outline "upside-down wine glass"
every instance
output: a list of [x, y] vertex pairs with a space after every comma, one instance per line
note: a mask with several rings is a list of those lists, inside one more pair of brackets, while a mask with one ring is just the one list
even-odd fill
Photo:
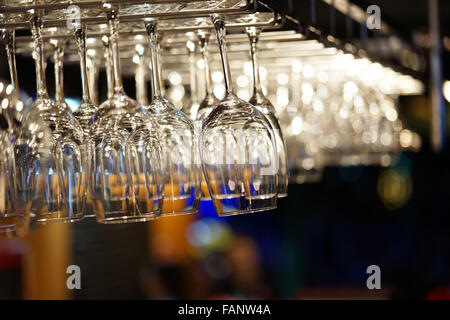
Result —
[[159, 124], [160, 132], [161, 157], [162, 163], [164, 190], [163, 215], [172, 215], [197, 213], [201, 194], [200, 189], [200, 163], [196, 149], [198, 145], [196, 140], [194, 127], [192, 123], [185, 114], [178, 110], [162, 96], [160, 82], [160, 71], [158, 38], [157, 27], [159, 22], [155, 19], [146, 19], [145, 25], [149, 40], [151, 54], [152, 70], [152, 102], [148, 108], [155, 120]]
[[14, 171], [14, 151], [13, 146], [9, 138], [9, 125], [7, 119], [0, 113], [0, 142], [1, 146], [0, 153], [0, 239], [6, 237], [8, 238], [14, 236], [17, 229], [17, 224], [20, 217], [17, 213], [16, 204], [17, 206], [17, 193], [13, 179], [15, 178]]
[[[83, 181], [90, 183], [89, 175], [91, 175], [91, 166], [92, 162], [91, 160], [94, 154], [90, 134], [90, 132], [92, 125], [95, 121], [96, 114], [98, 108], [92, 101], [90, 96], [89, 83], [87, 72], [86, 43], [85, 27], [80, 25], [75, 27], [75, 34], [80, 62], [80, 67], [82, 87], [82, 98], [80, 106], [73, 113], [74, 117], [78, 120], [84, 132], [84, 139], [87, 161], [87, 169], [83, 177]], [[92, 205], [92, 198], [89, 186], [85, 191], [86, 193], [85, 217], [95, 217]]]
[[[212, 89], [211, 68], [210, 70], [209, 57], [208, 46], [211, 33], [208, 31], [202, 30], [198, 30], [197, 34], [200, 50], [204, 64], [205, 80], [205, 88], [206, 94], [203, 100], [201, 101], [199, 106], [195, 123], [196, 127], [196, 131], [199, 141], [200, 139], [201, 129], [204, 121], [214, 108], [218, 105], [219, 101], [214, 94]], [[211, 200], [208, 189], [207, 183], [202, 172], [202, 179], [201, 186], [202, 196], [201, 200]]]
[[[320, 107], [326, 103], [321, 100], [329, 94], [328, 88], [324, 87], [315, 89], [310, 80], [305, 76], [302, 82], [301, 72], [303, 68], [301, 62], [297, 60], [292, 63], [291, 70], [291, 82], [290, 86], [291, 96], [290, 102], [283, 113], [284, 117], [284, 123], [287, 135], [285, 137], [287, 149], [288, 166], [290, 174], [289, 177], [290, 181], [298, 184], [319, 182], [322, 178], [324, 166], [323, 157], [320, 146], [320, 136], [322, 129], [320, 118], [323, 117], [323, 113], [316, 112], [311, 104], [317, 104], [316, 109], [320, 110]], [[309, 67], [305, 67], [307, 69], [313, 70]]]
[[84, 146], [84, 136], [83, 131], [79, 123], [67, 109], [51, 101], [48, 95], [45, 80], [45, 73], [43, 49], [43, 42], [41, 36], [42, 21], [39, 13], [34, 13], [31, 19], [31, 23], [34, 46], [34, 55], [36, 67], [37, 96], [22, 126], [29, 129], [31, 134], [27, 133], [21, 134], [21, 139], [28, 142], [31, 151], [16, 166], [16, 170], [22, 172], [19, 183], [24, 185], [21, 190], [32, 189], [23, 197], [26, 207], [31, 206], [31, 212], [36, 215], [39, 223], [58, 222], [70, 222], [81, 219], [84, 213], [85, 195], [85, 182], [82, 177], [86, 170]]
[[0, 238], [5, 237], [24, 236], [29, 230], [30, 215], [28, 211], [19, 206], [17, 187], [14, 179], [21, 179], [16, 173], [15, 166], [15, 149], [21, 128], [24, 112], [24, 104], [19, 98], [19, 91], [15, 55], [15, 31], [6, 29], [8, 30], [2, 30], [2, 37], [5, 41], [5, 46], [7, 54], [11, 84], [5, 87], [2, 81], [1, 86], [0, 95], [2, 103], [2, 107], [0, 111], [0, 144], [1, 148], [0, 153]]
[[92, 101], [90, 94], [90, 89], [87, 71], [86, 44], [86, 39], [84, 26], [77, 26], [75, 29], [75, 35], [78, 48], [78, 53], [80, 61], [80, 67], [82, 87], [82, 97], [81, 104], [73, 114], [77, 120], [78, 120], [84, 131], [86, 136], [89, 136], [90, 129], [92, 124], [95, 120], [96, 113], [98, 108]]
[[[98, 221], [102, 223], [121, 223], [147, 221], [159, 216], [161, 211], [162, 189], [160, 182], [158, 160], [159, 153], [158, 146], [158, 131], [157, 126], [146, 111], [137, 102], [126, 95], [123, 88], [120, 66], [117, 11], [109, 3], [105, 3], [103, 7], [107, 15], [109, 27], [114, 81], [114, 94], [99, 106], [99, 115], [92, 130], [95, 157], [91, 175], [93, 180], [91, 184], [94, 209]], [[145, 129], [146, 135], [139, 133]]]
[[[10, 129], [10, 123], [7, 118], [6, 114], [13, 114], [6, 111], [6, 113], [0, 113], [0, 203], [0, 238], [9, 238], [17, 236], [23, 236], [28, 232], [30, 217], [29, 211], [25, 210], [19, 206], [17, 189], [15, 181], [19, 176], [15, 174], [15, 161], [14, 150], [16, 139], [12, 139], [12, 131]], [[6, 90], [2, 81], [1, 83], [0, 97], [3, 106], [10, 108], [14, 108], [13, 103], [17, 100], [15, 96], [15, 92], [11, 90]]]
[[[9, 136], [13, 145], [18, 137], [24, 115], [24, 105], [22, 101], [20, 101], [20, 95], [16, 65], [15, 52], [15, 31], [7, 29], [2, 31], [2, 36], [5, 42], [5, 47], [7, 55], [12, 91], [9, 95], [9, 103], [6, 108], [2, 107], [1, 113], [4, 113], [9, 126]], [[6, 87], [5, 91], [9, 89]]]
[[203, 169], [213, 203], [218, 215], [222, 216], [240, 214], [274, 209], [277, 205], [278, 184], [277, 180], [278, 162], [276, 139], [270, 124], [263, 114], [251, 104], [239, 98], [234, 94], [225, 38], [226, 34], [224, 18], [216, 14], [211, 17], [215, 27], [221, 56], [225, 81], [226, 93], [225, 97], [204, 121], [201, 138], [201, 153]]
[[262, 91], [260, 79], [258, 55], [258, 45], [261, 29], [254, 27], [248, 27], [246, 30], [250, 43], [250, 50], [253, 72], [253, 94], [249, 101], [254, 106], [265, 115], [267, 119], [270, 123], [276, 137], [277, 151], [279, 159], [278, 182], [278, 198], [282, 198], [287, 196], [288, 180], [287, 157], [286, 154], [286, 146], [283, 135], [275, 109], [273, 105], [263, 93]]

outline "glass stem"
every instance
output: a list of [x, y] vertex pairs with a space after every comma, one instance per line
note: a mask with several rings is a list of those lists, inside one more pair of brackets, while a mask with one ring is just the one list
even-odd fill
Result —
[[90, 97], [94, 104], [98, 105], [98, 80], [99, 70], [98, 63], [99, 63], [97, 58], [98, 54], [98, 53], [97, 49], [95, 52], [95, 56], [93, 57], [88, 54], [87, 53], [86, 60], [86, 66], [88, 82], [89, 91]]
[[159, 55], [157, 35], [157, 30], [158, 20], [149, 20], [146, 24], [146, 28], [148, 36], [150, 46], [152, 67], [152, 100], [162, 98], [160, 81], [161, 77], [160, 78], [159, 59]]
[[138, 61], [135, 78], [136, 84], [136, 98], [139, 104], [144, 105], [148, 105], [147, 93], [146, 80], [145, 64], [145, 60], [143, 55], [139, 53], [137, 53]]
[[78, 52], [80, 60], [80, 67], [82, 86], [82, 103], [91, 103], [90, 99], [89, 84], [87, 76], [86, 53], [86, 38], [85, 33], [84, 26], [78, 26], [75, 30], [75, 35], [78, 47]]
[[233, 93], [233, 87], [231, 74], [226, 45], [226, 35], [225, 22], [223, 17], [219, 15], [215, 14], [211, 16], [216, 31], [222, 63], [224, 73], [226, 93], [228, 94]]
[[4, 33], [4, 37], [7, 56], [9, 68], [11, 83], [15, 92], [19, 92], [18, 82], [18, 78], [16, 66], [15, 49], [15, 30], [5, 30]]
[[107, 90], [108, 88], [107, 97], [109, 99], [111, 99], [114, 94], [114, 80], [112, 62], [111, 53], [111, 49], [109, 41], [109, 39], [103, 41], [104, 47], [104, 53], [106, 69], [107, 83]]
[[53, 55], [54, 59], [54, 63], [55, 83], [55, 102], [62, 102], [64, 99], [64, 86], [63, 67], [64, 47], [64, 43], [59, 41], [53, 41], [54, 49]]
[[287, 108], [288, 112], [291, 113], [296, 113], [298, 109], [298, 108], [301, 104], [301, 76], [300, 72], [291, 71], [291, 78], [292, 80], [290, 86], [291, 98], [291, 102]]
[[260, 75], [259, 70], [258, 51], [258, 44], [260, 33], [261, 30], [255, 27], [249, 27], [251, 28], [247, 28], [247, 34], [249, 38], [250, 42], [250, 49], [251, 57], [253, 72], [253, 82], [254, 94], [262, 92], [261, 88]]
[[194, 104], [198, 103], [198, 93], [197, 84], [196, 71], [195, 50], [195, 46], [190, 40], [187, 45], [187, 46], [189, 53], [189, 65], [190, 83], [191, 99], [192, 104]]
[[44, 56], [43, 49], [43, 45], [41, 35], [42, 22], [41, 18], [37, 13], [32, 17], [31, 22], [32, 32], [34, 48], [34, 53], [36, 72], [36, 78], [37, 96], [42, 97], [48, 95], [47, 90], [45, 76]]
[[161, 67], [163, 63], [162, 57], [161, 54], [161, 48], [160, 44], [162, 41], [162, 39], [161, 34], [158, 34], [158, 42], [157, 46], [158, 50], [158, 67], [159, 81], [159, 85], [161, 93], [161, 96], [164, 97], [165, 95], [164, 79], [163, 75], [163, 71]]
[[117, 13], [113, 8], [107, 12], [107, 17], [110, 29], [110, 39], [112, 54], [112, 59], [114, 82], [114, 93], [118, 94], [123, 92], [123, 85], [122, 81], [119, 51], [119, 45], [118, 22]]
[[205, 85], [206, 95], [209, 96], [213, 94], [212, 87], [212, 83], [211, 72], [209, 62], [208, 44], [209, 40], [210, 34], [199, 30], [198, 34], [200, 49], [204, 63], [205, 71]]

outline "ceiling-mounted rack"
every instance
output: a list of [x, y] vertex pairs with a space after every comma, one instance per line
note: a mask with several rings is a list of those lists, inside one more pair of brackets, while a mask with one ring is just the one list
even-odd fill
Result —
[[[279, 29], [283, 24], [284, 17], [276, 12], [258, 12], [254, 13], [236, 16], [237, 15], [226, 16], [227, 29], [230, 31], [241, 31], [248, 27], [258, 27], [264, 29]], [[167, 38], [171, 38], [176, 34], [182, 34], [195, 31], [200, 29], [205, 30], [211, 30], [214, 28], [209, 17], [201, 17], [203, 18], [179, 19], [165, 19], [160, 21], [159, 28], [160, 33], [165, 35], [172, 34]], [[143, 20], [138, 22], [123, 22], [119, 24], [121, 38], [125, 39], [140, 35], [146, 35], [146, 33]], [[61, 27], [51, 27], [43, 29], [42, 39], [56, 39], [65, 38], [69, 40], [74, 38], [73, 30]], [[86, 32], [88, 38], [99, 38], [109, 33], [106, 24], [98, 25], [87, 25]], [[32, 40], [30, 35], [16, 37], [16, 42], [19, 46]]]
[[[119, 0], [107, 1], [117, 8], [119, 20], [125, 22], [141, 21], [147, 18], [172, 19], [180, 18], [184, 19], [191, 18], [206, 17], [211, 14], [216, 14], [239, 15], [256, 12], [258, 1], [254, 0], [228, 0], [214, 1], [206, 0], [192, 1], [184, 0], [180, 1], [168, 0], [155, 0], [147, 1], [139, 0], [135, 1]], [[106, 23], [106, 17], [102, 6], [105, 1], [46, 1], [33, 1], [31, 6], [27, 0], [22, 3], [15, 1], [4, 1], [0, 9], [0, 28], [29, 29], [29, 20], [32, 14], [37, 11], [42, 12], [42, 22], [44, 28], [62, 26], [66, 26], [68, 20], [76, 18], [83, 24], [99, 24]]]
[[[314, 17], [306, 23], [291, 15], [278, 13], [275, 2], [269, 0], [262, 2], [255, 0], [223, 0], [215, 1], [207, 0], [189, 1], [160, 0], [144, 1], [115, 0], [107, 2], [117, 8], [120, 23], [119, 28], [122, 50], [140, 43], [146, 45], [146, 34], [143, 21], [147, 18], [156, 18], [160, 19], [159, 30], [163, 37], [161, 44], [164, 49], [178, 46], [183, 47], [181, 54], [186, 54], [185, 42], [194, 38], [190, 34], [200, 29], [213, 30], [210, 14], [223, 14], [226, 18], [227, 29], [230, 33], [228, 42], [232, 45], [240, 41], [245, 42], [245, 48], [231, 48], [231, 52], [240, 50], [244, 51], [248, 50], [247, 38], [242, 32], [247, 27], [253, 26], [268, 30], [293, 30], [295, 34], [274, 38], [278, 42], [292, 42], [294, 48], [296, 41], [314, 40], [328, 48], [332, 48], [359, 58], [367, 58], [391, 68], [397, 71], [423, 80], [423, 70], [406, 65], [397, 59], [390, 59], [378, 54], [372, 50], [373, 42], [395, 37], [395, 32], [386, 23], [382, 23], [382, 38], [371, 38], [369, 42], [354, 38], [338, 38], [336, 35], [319, 28]], [[0, 28], [29, 29], [29, 20], [33, 12], [40, 11], [44, 27], [42, 34], [44, 40], [65, 38], [69, 41], [66, 49], [67, 57], [76, 52], [76, 47], [70, 43], [73, 38], [73, 30], [67, 29], [67, 20], [73, 18], [73, 11], [66, 10], [70, 6], [78, 8], [80, 23], [85, 24], [89, 48], [96, 49], [102, 46], [100, 38], [108, 33], [105, 10], [101, 7], [106, 1], [79, 0], [75, 1], [30, 0], [16, 1], [6, 0], [0, 8]], [[364, 23], [367, 15], [363, 10], [346, 0], [321, 0], [326, 4], [360, 24]], [[32, 50], [30, 34], [20, 32], [16, 35], [17, 53], [28, 53]], [[405, 52], [414, 53], [405, 45]], [[134, 53], [127, 53], [123, 57], [130, 56]], [[296, 7], [303, 5], [295, 2]], [[317, 14], [312, 10], [310, 15]], [[314, 0], [311, 4], [320, 1]]]

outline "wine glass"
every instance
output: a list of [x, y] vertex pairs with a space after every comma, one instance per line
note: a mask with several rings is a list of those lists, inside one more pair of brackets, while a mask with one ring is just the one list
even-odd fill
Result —
[[19, 205], [17, 187], [15, 180], [21, 177], [16, 174], [14, 149], [17, 139], [12, 138], [16, 131], [10, 129], [11, 125], [10, 118], [7, 116], [15, 113], [7, 110], [11, 108], [16, 108], [15, 102], [17, 102], [16, 92], [11, 89], [13, 87], [5, 87], [4, 82], [1, 82], [0, 98], [3, 106], [7, 107], [0, 112], [0, 238], [9, 238], [17, 236], [24, 236], [28, 232], [30, 223], [30, 217], [29, 210], [25, 210]]
[[84, 26], [79, 25], [75, 29], [75, 34], [76, 40], [78, 47], [78, 52], [80, 60], [80, 66], [82, 86], [82, 98], [81, 103], [79, 107], [73, 114], [80, 124], [81, 125], [86, 136], [89, 137], [90, 128], [92, 123], [95, 122], [95, 118], [97, 110], [97, 106], [92, 102], [90, 95], [90, 89], [87, 73], [86, 43], [86, 39], [85, 30]]
[[201, 139], [201, 153], [203, 169], [208, 186], [217, 214], [221, 216], [247, 213], [273, 209], [277, 206], [278, 183], [277, 179], [278, 163], [276, 140], [270, 124], [264, 115], [252, 105], [237, 97], [233, 92], [232, 80], [226, 47], [225, 32], [225, 23], [223, 17], [215, 14], [212, 18], [217, 35], [225, 79], [226, 96], [209, 115], [203, 124]]
[[163, 176], [164, 190], [163, 215], [196, 213], [198, 209], [200, 197], [200, 165], [196, 158], [196, 154], [197, 143], [193, 124], [184, 113], [178, 110], [162, 96], [160, 81], [161, 77], [160, 72], [159, 56], [158, 35], [157, 31], [158, 21], [155, 19], [146, 19], [145, 25], [149, 40], [151, 54], [152, 70], [152, 101], [148, 108], [155, 120], [159, 124], [160, 134], [161, 155]]
[[5, 91], [12, 89], [12, 92], [9, 93], [8, 104], [7, 108], [2, 108], [1, 113], [3, 113], [8, 123], [9, 137], [13, 145], [18, 137], [21, 127], [21, 122], [23, 121], [24, 113], [24, 103], [19, 99], [20, 94], [18, 82], [15, 54], [15, 31], [13, 30], [6, 29], [2, 31], [2, 37], [5, 42], [5, 47], [7, 55], [9, 69], [11, 84], [11, 88], [5, 87]]
[[34, 55], [36, 67], [37, 97], [25, 119], [23, 127], [28, 129], [20, 134], [20, 140], [28, 146], [28, 152], [24, 152], [16, 165], [16, 169], [21, 178], [16, 180], [23, 192], [22, 197], [25, 207], [31, 207], [31, 212], [35, 214], [39, 223], [58, 222], [71, 222], [81, 219], [84, 213], [85, 197], [85, 190], [86, 184], [82, 177], [86, 170], [83, 131], [79, 123], [67, 109], [51, 101], [48, 95], [45, 80], [45, 73], [43, 49], [43, 42], [41, 36], [42, 21], [39, 13], [34, 13], [31, 19], [31, 23], [34, 47]]
[[10, 73], [11, 84], [7, 86], [1, 81], [0, 95], [2, 102], [2, 107], [0, 111], [0, 207], [0, 237], [24, 236], [28, 232], [30, 223], [30, 215], [29, 210], [25, 210], [19, 205], [18, 198], [17, 186], [14, 179], [20, 179], [20, 176], [16, 174], [15, 165], [16, 161], [15, 156], [15, 149], [20, 133], [23, 129], [21, 125], [24, 117], [24, 104], [19, 98], [19, 90], [17, 73], [15, 55], [15, 31], [6, 29], [8, 30], [2, 30], [2, 37], [5, 41], [5, 45]]
[[287, 156], [290, 173], [289, 177], [291, 181], [298, 184], [319, 182], [321, 180], [323, 172], [323, 163], [321, 153], [317, 146], [317, 136], [311, 133], [308, 129], [299, 127], [306, 127], [310, 124], [304, 120], [300, 113], [291, 118], [291, 123], [289, 124], [288, 131], [297, 133], [295, 134], [289, 134], [286, 136]]
[[0, 143], [1, 147], [0, 152], [0, 239], [4, 237], [12, 237], [16, 231], [17, 227], [16, 225], [19, 220], [20, 216], [17, 215], [17, 195], [14, 182], [14, 150], [9, 138], [9, 125], [7, 119], [0, 113]]
[[258, 48], [258, 43], [261, 30], [255, 27], [247, 27], [246, 31], [250, 41], [250, 50], [253, 72], [253, 94], [249, 101], [253, 105], [266, 116], [267, 119], [270, 123], [276, 137], [277, 151], [279, 159], [278, 180], [278, 198], [287, 197], [288, 177], [286, 147], [279, 121], [274, 107], [267, 97], [265, 97], [262, 91], [260, 80], [259, 67], [259, 63], [257, 54]]
[[[204, 63], [205, 73], [205, 88], [206, 94], [204, 98], [200, 103], [197, 114], [195, 123], [198, 140], [200, 140], [201, 128], [203, 123], [208, 116], [214, 108], [218, 105], [219, 101], [214, 94], [212, 89], [211, 68], [210, 70], [209, 57], [208, 46], [211, 33], [207, 31], [203, 30], [198, 30], [197, 33], [198, 41], [200, 49]], [[201, 200], [211, 200], [207, 185], [206, 180], [202, 172], [202, 177], [201, 186], [202, 196]]]
[[[280, 122], [285, 130], [284, 135], [286, 146], [290, 181], [297, 184], [317, 182], [320, 181], [323, 171], [323, 158], [321, 151], [319, 140], [322, 133], [321, 120], [324, 116], [323, 107], [328, 101], [322, 101], [317, 93], [318, 90], [322, 95], [328, 95], [328, 89], [325, 87], [315, 91], [310, 79], [305, 78], [301, 83], [301, 75], [302, 65], [300, 61], [294, 60], [291, 67], [290, 87], [291, 97], [289, 105], [284, 108], [280, 115]], [[317, 103], [316, 108], [321, 112], [316, 112], [312, 105]]]
[[[84, 132], [84, 142], [85, 146], [87, 163], [87, 169], [83, 176], [83, 181], [87, 181], [86, 184], [91, 180], [87, 178], [91, 173], [91, 160], [94, 153], [90, 133], [91, 128], [96, 116], [97, 110], [97, 106], [92, 101], [90, 96], [89, 83], [87, 72], [86, 43], [85, 27], [78, 24], [75, 28], [75, 34], [80, 62], [80, 67], [82, 86], [82, 100], [80, 105], [73, 114], [80, 124]], [[90, 189], [89, 187], [85, 189], [86, 194], [85, 217], [95, 217], [92, 205], [92, 199]]]
[[[94, 162], [91, 172], [92, 180], [91, 184], [94, 210], [98, 221], [102, 223], [119, 223], [145, 221], [151, 220], [160, 215], [163, 194], [159, 176], [160, 172], [158, 165], [154, 159], [158, 157], [159, 151], [154, 141], [158, 141], [158, 126], [144, 109], [134, 100], [125, 95], [122, 82], [119, 53], [118, 26], [117, 10], [108, 3], [104, 3], [103, 7], [106, 13], [110, 30], [110, 40], [112, 65], [114, 89], [112, 96], [99, 106], [98, 116], [91, 131], [91, 136], [93, 136]], [[145, 135], [140, 132], [145, 131]]]

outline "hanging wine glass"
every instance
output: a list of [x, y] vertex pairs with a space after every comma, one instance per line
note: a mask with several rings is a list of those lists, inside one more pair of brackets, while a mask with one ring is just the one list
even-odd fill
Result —
[[[87, 72], [86, 43], [85, 26], [78, 25], [75, 29], [75, 34], [80, 62], [80, 67], [82, 87], [82, 97], [81, 104], [73, 114], [80, 124], [84, 132], [84, 142], [85, 146], [87, 163], [87, 169], [83, 176], [83, 181], [90, 182], [88, 177], [91, 173], [91, 160], [94, 153], [90, 133], [92, 125], [95, 121], [97, 106], [92, 101], [90, 96], [89, 83]], [[92, 205], [92, 198], [89, 186], [85, 191], [86, 193], [85, 217], [95, 217]]]
[[261, 86], [259, 70], [259, 63], [257, 54], [259, 38], [261, 30], [255, 27], [248, 27], [246, 31], [250, 41], [250, 50], [253, 72], [253, 94], [249, 101], [254, 106], [265, 115], [271, 126], [274, 131], [274, 136], [276, 137], [277, 151], [279, 159], [278, 180], [278, 198], [287, 197], [288, 177], [286, 147], [282, 132], [275, 109], [271, 102], [263, 94]]
[[384, 155], [394, 155], [400, 153], [400, 134], [403, 128], [402, 122], [398, 115], [395, 104], [395, 100], [391, 97], [387, 95], [380, 95], [380, 100], [379, 102], [382, 115], [378, 117], [377, 126], [376, 130], [378, 134], [375, 144], [379, 155], [377, 161], [379, 164], [380, 158]]
[[[32, 16], [31, 23], [34, 47], [34, 55], [36, 67], [37, 96], [28, 115], [24, 121], [23, 128], [28, 128], [29, 132], [22, 133], [20, 139], [28, 143], [30, 150], [16, 165], [19, 175], [25, 179], [20, 179], [19, 183], [28, 185], [21, 186], [25, 193], [22, 197], [25, 201], [25, 207], [31, 206], [31, 212], [37, 216], [38, 222], [42, 223], [53, 222], [70, 222], [83, 218], [85, 199], [85, 183], [82, 178], [86, 168], [84, 156], [83, 131], [79, 123], [67, 109], [51, 101], [48, 95], [45, 80], [45, 73], [43, 49], [43, 42], [41, 36], [42, 21], [40, 15], [37, 13]], [[31, 192], [26, 192], [27, 188], [31, 188]]]
[[159, 124], [160, 132], [160, 141], [162, 152], [161, 157], [162, 163], [164, 190], [163, 215], [196, 213], [198, 210], [200, 195], [200, 166], [196, 154], [197, 143], [193, 124], [186, 116], [185, 114], [177, 110], [173, 105], [163, 98], [160, 83], [160, 71], [158, 37], [157, 29], [158, 21], [155, 19], [148, 19], [145, 23], [150, 45], [152, 68], [152, 102], [148, 108], [155, 120]]
[[9, 136], [9, 125], [7, 120], [4, 116], [0, 114], [0, 143], [1, 147], [0, 152], [0, 239], [4, 237], [12, 237], [16, 231], [18, 219], [16, 204], [17, 206], [17, 195], [13, 178], [14, 180], [14, 155], [13, 146], [10, 141]]
[[224, 19], [218, 15], [213, 15], [212, 19], [216, 30], [225, 78], [226, 96], [210, 114], [204, 123], [201, 138], [201, 155], [203, 163], [203, 169], [208, 186], [216, 211], [220, 216], [246, 213], [274, 209], [277, 203], [278, 184], [277, 180], [278, 160], [276, 145], [276, 139], [270, 124], [263, 114], [252, 105], [237, 97], [233, 92], [232, 81], [226, 47], [225, 35], [226, 35]]
[[11, 84], [11, 88], [5, 87], [5, 91], [12, 89], [12, 92], [9, 92], [8, 106], [2, 107], [0, 111], [5, 117], [8, 123], [9, 136], [14, 146], [17, 137], [18, 138], [25, 111], [23, 102], [20, 99], [20, 94], [19, 89], [15, 55], [15, 30], [2, 30], [2, 37], [5, 42], [5, 47], [7, 55], [9, 69]]
[[19, 91], [15, 55], [15, 34], [14, 30], [2, 30], [2, 37], [5, 41], [5, 45], [7, 54], [11, 84], [7, 85], [0, 81], [0, 95], [2, 103], [0, 114], [0, 219], [0, 237], [24, 236], [28, 232], [30, 223], [30, 215], [28, 210], [25, 210], [19, 205], [17, 187], [14, 179], [21, 179], [20, 175], [16, 175], [15, 165], [16, 161], [15, 156], [15, 147], [19, 152], [18, 140], [24, 115], [24, 104], [19, 98]]
[[289, 177], [292, 182], [298, 184], [319, 182], [321, 180], [323, 172], [323, 163], [320, 151], [317, 146], [317, 137], [306, 129], [301, 127], [308, 127], [309, 123], [304, 120], [300, 112], [299, 111], [291, 120], [288, 130], [295, 133], [286, 137], [287, 155], [290, 173]]
[[[163, 186], [160, 174], [161, 170], [161, 160], [160, 156], [161, 152], [159, 141], [152, 134], [148, 135], [147, 128], [143, 127], [136, 130], [129, 138], [130, 143], [134, 146], [131, 150], [133, 158], [137, 160], [136, 167], [140, 168], [140, 173], [135, 182], [136, 188], [135, 197], [140, 210], [144, 212], [148, 211], [155, 210], [155, 205], [162, 210], [162, 202]], [[145, 48], [139, 43], [135, 48], [137, 65], [135, 78], [136, 88], [136, 96], [138, 103], [144, 106], [149, 104], [147, 97], [145, 56], [144, 58]], [[153, 150], [158, 150], [157, 154]], [[147, 164], [150, 161], [152, 165]]]
[[[296, 60], [291, 65], [290, 90], [291, 96], [289, 104], [281, 113], [280, 122], [285, 129], [284, 135], [287, 153], [287, 159], [289, 171], [289, 181], [299, 184], [317, 182], [321, 179], [323, 171], [323, 164], [321, 152], [319, 145], [320, 135], [322, 134], [321, 119], [324, 115], [323, 106], [328, 101], [321, 101], [319, 95], [314, 91], [319, 91], [323, 95], [328, 95], [328, 91], [326, 87], [322, 88], [324, 90], [314, 90], [314, 86], [310, 83], [310, 79], [305, 79], [302, 85], [301, 78], [301, 72], [303, 67], [300, 61]], [[321, 110], [320, 114], [314, 110], [313, 104], [316, 105], [316, 109]]]
[[[110, 41], [112, 57], [114, 89], [113, 95], [99, 106], [99, 115], [92, 129], [94, 153], [94, 163], [91, 174], [93, 180], [91, 184], [94, 208], [98, 221], [104, 223], [120, 223], [152, 220], [160, 214], [163, 194], [159, 176], [160, 172], [156, 159], [159, 155], [158, 144], [158, 131], [157, 126], [146, 111], [134, 100], [125, 95], [122, 82], [119, 53], [118, 26], [117, 12], [110, 4], [106, 3], [103, 6], [107, 16], [110, 30]], [[141, 134], [142, 130], [145, 130], [145, 135]]]
[[[30, 223], [30, 215], [28, 210], [24, 210], [19, 206], [17, 188], [15, 180], [21, 177], [16, 174], [14, 149], [16, 140], [10, 137], [15, 132], [10, 129], [10, 123], [5, 115], [11, 113], [1, 114], [0, 116], [0, 238], [9, 238], [17, 236], [23, 236], [28, 232]], [[4, 83], [0, 82], [1, 89], [0, 92], [0, 98], [4, 107], [9, 108], [15, 108], [14, 103], [17, 99], [13, 90], [6, 90]]]
[[[197, 33], [198, 41], [204, 64], [205, 78], [205, 88], [206, 94], [203, 100], [201, 101], [199, 106], [195, 123], [196, 127], [196, 131], [198, 139], [200, 142], [201, 128], [203, 123], [208, 116], [214, 108], [218, 105], [219, 101], [215, 96], [213, 92], [212, 87], [211, 71], [209, 61], [208, 45], [210, 37], [210, 32], [202, 30], [198, 30]], [[201, 186], [202, 196], [201, 200], [211, 200], [208, 189], [207, 183], [203, 173], [202, 172], [202, 177]]]
[[55, 80], [55, 104], [59, 105], [62, 109], [70, 110], [70, 109], [65, 100], [64, 95], [64, 79], [63, 72], [64, 74], [63, 65], [65, 40], [55, 38], [50, 40], [51, 45], [52, 43], [53, 49], [54, 70]]
[[96, 113], [97, 107], [92, 101], [90, 96], [89, 83], [87, 72], [86, 44], [86, 39], [84, 27], [78, 25], [75, 29], [75, 35], [78, 48], [78, 52], [80, 61], [80, 66], [82, 86], [82, 97], [81, 104], [73, 114], [79, 122], [82, 127], [85, 134], [88, 138], [89, 134], [91, 125], [95, 120]]

